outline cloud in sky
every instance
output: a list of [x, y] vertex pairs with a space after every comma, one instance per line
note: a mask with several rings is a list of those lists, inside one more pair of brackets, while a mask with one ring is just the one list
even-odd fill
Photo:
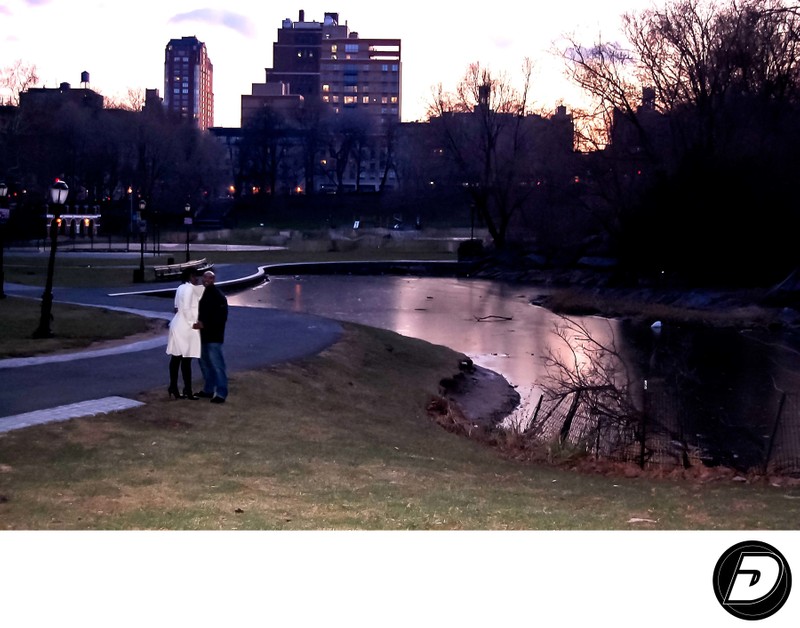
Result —
[[[176, 15], [169, 19], [169, 23], [198, 22], [216, 25], [221, 25], [231, 29], [247, 37], [255, 37], [256, 31], [249, 19], [245, 16], [228, 11], [213, 9], [198, 9], [189, 12]], [[28, 0], [31, 1], [40, 1], [38, 0]]]

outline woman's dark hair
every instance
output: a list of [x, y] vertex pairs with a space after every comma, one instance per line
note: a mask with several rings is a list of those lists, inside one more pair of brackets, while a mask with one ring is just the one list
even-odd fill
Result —
[[183, 283], [191, 281], [193, 274], [193, 270], [191, 269], [186, 269], [182, 271], [181, 276], [181, 282]]

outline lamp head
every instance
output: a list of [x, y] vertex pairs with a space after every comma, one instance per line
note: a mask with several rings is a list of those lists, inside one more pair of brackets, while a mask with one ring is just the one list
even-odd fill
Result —
[[69, 191], [67, 184], [58, 178], [50, 188], [50, 193], [51, 201], [55, 204], [61, 205], [66, 202]]

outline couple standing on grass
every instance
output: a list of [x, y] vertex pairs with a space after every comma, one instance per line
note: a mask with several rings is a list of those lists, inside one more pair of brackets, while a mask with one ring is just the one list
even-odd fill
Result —
[[[212, 271], [206, 271], [201, 275], [185, 270], [175, 296], [175, 314], [170, 323], [166, 353], [171, 356], [169, 364], [169, 384], [168, 393], [170, 397], [197, 400], [202, 397], [211, 399], [211, 403], [224, 403], [228, 393], [228, 384], [225, 361], [222, 350], [228, 311], [227, 299], [215, 284], [216, 277]], [[191, 358], [198, 358], [204, 381], [203, 390], [198, 394], [193, 394]], [[184, 386], [181, 394], [178, 388], [178, 377], [180, 371]]]

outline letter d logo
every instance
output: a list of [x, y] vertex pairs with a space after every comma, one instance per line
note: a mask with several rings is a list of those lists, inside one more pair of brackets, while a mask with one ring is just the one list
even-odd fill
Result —
[[755, 620], [767, 618], [778, 611], [783, 605], [788, 597], [791, 587], [791, 573], [785, 558], [774, 548], [767, 544], [756, 541], [748, 541], [736, 545], [727, 550], [719, 560], [714, 571], [714, 588], [717, 599], [728, 612], [741, 619]]

